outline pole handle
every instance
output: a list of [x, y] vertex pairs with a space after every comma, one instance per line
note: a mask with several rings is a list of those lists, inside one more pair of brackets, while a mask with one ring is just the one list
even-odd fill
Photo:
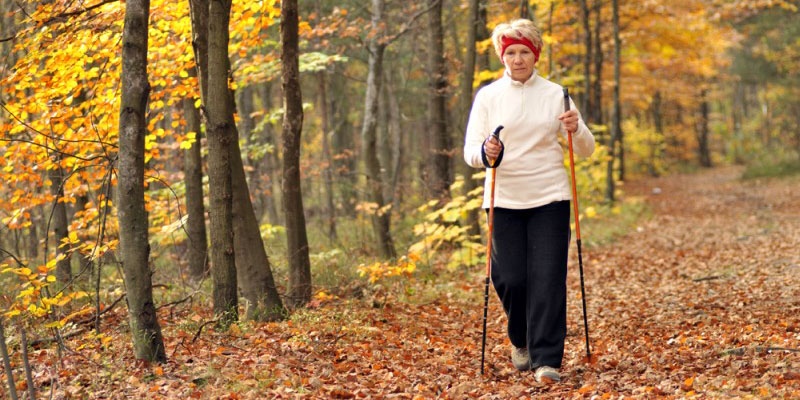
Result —
[[[487, 168], [491, 168], [493, 169], [499, 167], [501, 161], [502, 161], [504, 150], [505, 147], [502, 147], [499, 156], [495, 159], [489, 159], [486, 155], [483, 148], [481, 154], [483, 163]], [[498, 125], [491, 135], [493, 137], [503, 146], [504, 145], [500, 139], [499, 132], [505, 127], [502, 125]]]
[[498, 125], [494, 132], [492, 134], [496, 139], [500, 140], [499, 134], [502, 129], [504, 129], [504, 126], [502, 125]]

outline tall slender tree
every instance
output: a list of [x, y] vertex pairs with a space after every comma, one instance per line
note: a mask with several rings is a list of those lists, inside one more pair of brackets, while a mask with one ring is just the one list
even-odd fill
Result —
[[616, 151], [616, 146], [618, 141], [621, 136], [621, 122], [620, 77], [621, 49], [618, 0], [612, 0], [612, 21], [614, 41], [614, 54], [613, 58], [614, 64], [613, 69], [614, 73], [613, 90], [612, 98], [613, 102], [611, 128], [611, 137], [609, 141], [609, 159], [607, 163], [606, 190], [605, 197], [607, 201], [612, 202], [615, 200], [615, 187], [614, 166], [617, 160]]
[[299, 79], [299, 20], [297, 0], [283, 0], [281, 4], [281, 34], [282, 52], [281, 56], [282, 74], [282, 83], [284, 102], [283, 139], [283, 208], [285, 212], [288, 243], [287, 247], [290, 272], [289, 302], [294, 306], [302, 306], [311, 299], [311, 276], [308, 244], [301, 187], [300, 166], [301, 137], [303, 121], [302, 97]]
[[372, 217], [373, 227], [377, 236], [381, 255], [386, 258], [395, 258], [396, 252], [391, 232], [391, 210], [383, 208], [386, 204], [383, 193], [383, 182], [381, 174], [381, 167], [378, 157], [377, 135], [379, 96], [381, 89], [383, 70], [383, 61], [387, 42], [383, 30], [385, 5], [383, 0], [372, 0], [371, 28], [376, 31], [370, 38], [368, 44], [368, 70], [363, 121], [361, 133], [367, 180], [369, 200], [378, 206], [378, 212]]
[[602, 18], [602, 0], [595, 0], [594, 7], [595, 19], [593, 40], [594, 46], [593, 59], [594, 63], [593, 76], [593, 88], [591, 91], [591, 100], [589, 104], [589, 109], [585, 111], [589, 116], [588, 121], [597, 124], [604, 124], [604, 117], [602, 99], [603, 68], [604, 64], [603, 42], [601, 38], [601, 29], [604, 25]]
[[355, 141], [356, 135], [351, 133], [354, 129], [350, 116], [354, 114], [350, 96], [345, 95], [348, 91], [348, 79], [341, 79], [342, 68], [335, 64], [331, 67], [331, 73], [335, 78], [330, 80], [331, 108], [331, 120], [333, 121], [331, 146], [333, 154], [337, 155], [333, 160], [333, 167], [337, 184], [338, 195], [341, 205], [341, 214], [352, 218], [355, 214], [357, 198], [356, 185], [358, 181], [358, 157], [356, 151]]
[[120, 231], [120, 244], [130, 323], [136, 359], [160, 362], [167, 360], [160, 326], [158, 322], [152, 295], [152, 273], [149, 262], [150, 251], [148, 230], [149, 226], [144, 197], [144, 140], [147, 128], [145, 116], [150, 90], [147, 71], [149, 13], [150, 0], [128, 0], [125, 5], [125, 14], [122, 44], [122, 92], [120, 108], [120, 119], [118, 185], [117, 199]]
[[[208, 253], [207, 234], [205, 222], [205, 209], [202, 177], [203, 178], [201, 147], [202, 130], [199, 110], [195, 105], [195, 99], [186, 97], [183, 101], [184, 111], [184, 117], [187, 123], [186, 130], [195, 133], [195, 139], [190, 148], [185, 150], [184, 157], [184, 180], [186, 188], [186, 201], [187, 217], [186, 228], [188, 239], [188, 269], [190, 278], [198, 283], [208, 272]], [[197, 70], [193, 69], [189, 72], [189, 76], [197, 76]]]
[[72, 279], [71, 262], [69, 255], [61, 245], [63, 240], [68, 237], [68, 222], [67, 213], [64, 196], [64, 177], [63, 170], [60, 164], [61, 158], [61, 154], [54, 154], [53, 161], [55, 165], [48, 173], [51, 183], [51, 193], [54, 197], [52, 210], [51, 227], [53, 234], [53, 242], [57, 259], [56, 264], [56, 276], [59, 283], [66, 286]]
[[[467, 37], [465, 45], [467, 49], [464, 61], [459, 92], [460, 108], [463, 113], [459, 127], [458, 137], [462, 138], [466, 129], [466, 123], [472, 104], [476, 65], [481, 69], [488, 69], [489, 58], [486, 53], [488, 49], [482, 53], [477, 52], [477, 43], [488, 38], [489, 34], [486, 24], [486, 0], [470, 0], [469, 5], [468, 18], [470, 22], [467, 29]], [[465, 181], [463, 194], [468, 194], [479, 186], [478, 180], [471, 178], [475, 170], [463, 162], [459, 162]], [[468, 214], [466, 223], [470, 228], [470, 233], [474, 235], [480, 235], [479, 215], [481, 210], [475, 210]], [[480, 87], [487, 82], [479, 82]]]
[[[246, 179], [239, 141], [235, 140], [231, 144], [230, 164], [232, 177], [233, 210], [234, 244], [238, 282], [242, 294], [246, 301], [246, 319], [262, 321], [272, 321], [281, 319], [285, 316], [286, 312], [274, 281], [270, 262], [260, 232], [259, 221], [256, 217]], [[229, 90], [230, 109], [233, 110], [233, 92]], [[238, 140], [238, 134], [234, 125], [233, 134]]]
[[[270, 151], [263, 155], [263, 159], [256, 164], [256, 170], [253, 172], [264, 174], [259, 181], [264, 187], [261, 191], [269, 194], [262, 194], [262, 211], [258, 217], [265, 218], [270, 223], [274, 225], [283, 225], [282, 215], [278, 211], [278, 204], [280, 197], [276, 195], [280, 192], [280, 184], [277, 171], [279, 170], [279, 156], [278, 151]], [[258, 143], [262, 146], [268, 146], [277, 149], [276, 133], [272, 123], [261, 123], [261, 129], [258, 133]], [[273, 109], [272, 82], [264, 82], [258, 89], [258, 93], [263, 109], [269, 110]]]
[[589, 112], [591, 107], [592, 93], [592, 77], [591, 70], [593, 58], [592, 33], [591, 24], [591, 10], [588, 4], [588, 0], [579, 0], [581, 12], [581, 19], [583, 30], [584, 47], [583, 68], [584, 69], [583, 94], [581, 98], [581, 109], [587, 118], [592, 116]]
[[700, 101], [699, 108], [700, 115], [697, 124], [698, 155], [700, 166], [708, 168], [712, 166], [709, 143], [709, 115], [710, 109], [708, 101], [707, 88], [701, 88], [699, 97]]
[[530, 19], [532, 18], [531, 13], [530, 7], [529, 0], [520, 0], [519, 7], [519, 18]]
[[207, 94], [203, 99], [206, 112], [206, 123], [208, 142], [208, 156], [210, 199], [210, 225], [214, 312], [222, 326], [226, 326], [238, 319], [238, 300], [234, 245], [232, 180], [231, 173], [231, 145], [237, 140], [229, 87], [228, 31], [231, 5], [231, 0], [211, 1], [195, 0], [199, 3], [206, 3], [208, 8], [208, 35]]
[[442, 0], [428, 0], [430, 10], [428, 14], [428, 25], [429, 41], [427, 46], [429, 71], [428, 76], [429, 81], [428, 108], [428, 129], [425, 130], [425, 134], [431, 137], [429, 169], [430, 173], [427, 180], [432, 196], [444, 202], [450, 198], [449, 188], [452, 183], [452, 174], [451, 170], [453, 149], [453, 140], [448, 129], [447, 110], [448, 87], [446, 62], [444, 55], [444, 48], [442, 18]]
[[333, 172], [333, 166], [334, 162], [331, 150], [330, 139], [330, 135], [333, 133], [331, 129], [331, 117], [332, 115], [330, 103], [328, 96], [328, 81], [327, 77], [328, 73], [324, 71], [319, 71], [317, 75], [319, 86], [319, 100], [321, 113], [322, 143], [322, 150], [325, 161], [325, 166], [323, 172], [323, 176], [325, 192], [325, 199], [327, 218], [327, 228], [328, 238], [331, 243], [336, 243], [338, 239], [336, 217], [336, 209], [334, 197]]
[[[201, 95], [205, 110], [205, 119], [209, 150], [209, 177], [211, 205], [211, 230], [230, 227], [230, 239], [233, 243], [227, 243], [228, 235], [216, 239], [212, 231], [212, 262], [217, 264], [219, 255], [214, 256], [214, 245], [222, 245], [220, 251], [231, 253], [223, 258], [222, 271], [212, 268], [215, 289], [220, 297], [215, 296], [215, 313], [226, 313], [222, 308], [236, 309], [238, 287], [246, 301], [246, 318], [263, 321], [278, 320], [286, 314], [276, 287], [251, 200], [238, 141], [238, 133], [234, 121], [234, 94], [228, 83], [231, 79], [230, 60], [228, 54], [230, 3], [209, 4], [208, 0], [191, 0], [193, 43], [200, 79]], [[230, 211], [214, 212], [213, 207], [221, 204], [226, 206], [230, 202]], [[221, 184], [227, 194], [223, 195], [214, 188]], [[212, 156], [212, 148], [226, 152]], [[214, 220], [222, 214], [228, 221]], [[234, 320], [226, 317], [220, 320], [224, 323]], [[217, 136], [212, 139], [212, 128]], [[238, 310], [232, 318], [238, 318]], [[228, 181], [230, 189], [225, 189]], [[221, 244], [216, 241], [225, 239]]]
[[368, 68], [363, 119], [361, 133], [362, 146], [367, 184], [367, 194], [369, 201], [376, 206], [376, 212], [372, 217], [372, 223], [378, 242], [379, 249], [383, 258], [396, 258], [396, 251], [391, 231], [391, 220], [392, 210], [387, 205], [381, 162], [379, 158], [378, 133], [379, 100], [382, 89], [382, 81], [384, 74], [384, 59], [386, 48], [410, 29], [415, 20], [431, 9], [431, 5], [411, 15], [408, 21], [403, 24], [401, 30], [391, 35], [386, 31], [387, 27], [385, 19], [385, 0], [372, 0], [370, 25], [373, 32], [369, 37], [367, 45], [368, 57]]

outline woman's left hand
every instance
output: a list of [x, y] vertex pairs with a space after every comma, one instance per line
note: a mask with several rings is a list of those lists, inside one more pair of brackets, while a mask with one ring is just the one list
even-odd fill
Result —
[[558, 118], [561, 122], [563, 127], [567, 132], [571, 133], [575, 133], [578, 128], [578, 114], [576, 110], [569, 110], [560, 115]]

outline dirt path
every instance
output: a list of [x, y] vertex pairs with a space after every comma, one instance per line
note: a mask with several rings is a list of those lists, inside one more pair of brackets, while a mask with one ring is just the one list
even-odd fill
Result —
[[590, 255], [592, 269], [588, 284], [598, 363], [587, 369], [581, 383], [599, 392], [615, 391], [625, 394], [651, 394], [683, 396], [692, 391], [707, 397], [760, 396], [787, 393], [800, 394], [800, 220], [800, 183], [797, 179], [744, 182], [738, 180], [739, 169], [725, 168], [688, 176], [679, 176], [643, 182], [625, 189], [630, 193], [646, 196], [654, 211], [654, 217], [615, 245]]

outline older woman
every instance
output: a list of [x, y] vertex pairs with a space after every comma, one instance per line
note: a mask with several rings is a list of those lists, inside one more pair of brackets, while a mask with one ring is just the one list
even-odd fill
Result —
[[[476, 94], [466, 130], [464, 149], [464, 160], [472, 167], [493, 167], [489, 160], [503, 159], [496, 172], [494, 222], [491, 262], [491, 276], [494, 287], [507, 315], [512, 364], [520, 371], [534, 369], [536, 381], [559, 381], [566, 333], [566, 281], [570, 226], [571, 189], [564, 163], [564, 150], [558, 140], [559, 133], [573, 132], [574, 152], [584, 158], [594, 152], [594, 137], [572, 104], [571, 111], [564, 112], [562, 87], [538, 75], [535, 68], [542, 48], [541, 33], [532, 21], [520, 19], [498, 25], [493, 32], [492, 39], [496, 52], [506, 70], [501, 78], [483, 88]], [[483, 208], [489, 208], [491, 176], [486, 174]], [[503, 128], [500, 141], [490, 134], [501, 124]]]

